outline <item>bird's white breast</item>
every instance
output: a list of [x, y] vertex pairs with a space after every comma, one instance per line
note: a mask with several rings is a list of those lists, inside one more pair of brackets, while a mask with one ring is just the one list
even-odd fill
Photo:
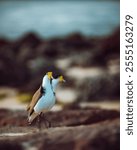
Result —
[[43, 79], [42, 86], [45, 90], [46, 88], [45, 92], [46, 90], [45, 94], [42, 95], [42, 96], [38, 101], [34, 108], [34, 111], [37, 113], [39, 113], [43, 111], [51, 109], [54, 105], [55, 103], [55, 96], [53, 92], [52, 85], [51, 87], [50, 81], [47, 77], [46, 75]]
[[34, 109], [35, 112], [39, 113], [43, 111], [51, 109], [54, 105], [55, 103], [55, 97], [53, 93], [53, 91], [50, 91], [48, 92], [41, 97], [35, 106]]

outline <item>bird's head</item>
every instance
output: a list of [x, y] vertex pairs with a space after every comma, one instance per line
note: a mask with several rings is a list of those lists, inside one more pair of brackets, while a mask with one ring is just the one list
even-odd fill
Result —
[[49, 80], [53, 78], [52, 73], [53, 72], [47, 72], [47, 74], [46, 74]]
[[60, 83], [61, 82], [66, 82], [64, 79], [64, 77], [62, 75], [58, 77]]
[[59, 82], [65, 82], [65, 81], [62, 75], [59, 76], [58, 75], [54, 76], [54, 78], [52, 80], [52, 86], [55, 93], [56, 89], [56, 88]]

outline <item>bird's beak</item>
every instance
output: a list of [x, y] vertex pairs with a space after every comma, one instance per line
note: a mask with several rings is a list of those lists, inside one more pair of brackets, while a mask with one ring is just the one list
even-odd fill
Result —
[[53, 78], [52, 73], [53, 72], [49, 72], [47, 73], [48, 77], [49, 80]]
[[63, 77], [64, 76], [60, 76], [59, 79], [60, 82], [66, 82]]
[[62, 82], [66, 82], [67, 81], [63, 79]]

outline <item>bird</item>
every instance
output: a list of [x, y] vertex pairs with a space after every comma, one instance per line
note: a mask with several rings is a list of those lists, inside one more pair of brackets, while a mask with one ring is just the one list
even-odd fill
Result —
[[54, 93], [56, 93], [56, 89], [59, 82], [66, 82], [66, 81], [62, 75], [58, 76], [56, 78], [52, 78], [51, 83], [53, 90]]
[[34, 119], [38, 116], [39, 116], [42, 111], [43, 111], [44, 107], [45, 106], [45, 110], [47, 105], [48, 108], [50, 104], [49, 104], [45, 104], [44, 106], [45, 101], [48, 101], [50, 103], [50, 101], [53, 102], [55, 101], [54, 98], [55, 100], [54, 96], [53, 91], [51, 87], [51, 79], [53, 78], [52, 73], [53, 72], [47, 72], [46, 75], [44, 75], [41, 86], [39, 88], [34, 94], [30, 103], [27, 108], [28, 114], [28, 121], [30, 125]]
[[29, 124], [31, 124], [35, 118], [41, 115], [41, 113], [45, 112], [51, 109], [54, 105], [56, 100], [55, 93], [56, 88], [58, 83], [61, 82], [65, 82], [64, 78], [62, 77], [64, 76], [60, 76], [57, 78], [53, 78], [52, 73], [53, 72], [49, 72], [43, 77], [42, 84], [40, 87], [35, 93], [32, 98], [32, 100], [30, 104], [29, 104], [27, 108], [28, 114], [28, 120]]

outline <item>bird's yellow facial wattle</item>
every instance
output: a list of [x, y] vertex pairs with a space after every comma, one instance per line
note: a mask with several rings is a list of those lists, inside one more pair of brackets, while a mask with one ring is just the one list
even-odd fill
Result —
[[64, 78], [62, 77], [64, 76], [59, 76], [59, 82], [65, 82]]
[[53, 79], [52, 73], [53, 72], [48, 72], [47, 74], [49, 81], [52, 77]]

